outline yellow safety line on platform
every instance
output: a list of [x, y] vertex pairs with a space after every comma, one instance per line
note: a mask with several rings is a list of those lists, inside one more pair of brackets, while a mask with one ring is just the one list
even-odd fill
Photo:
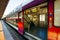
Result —
[[5, 40], [4, 34], [3, 30], [1, 20], [0, 22], [0, 40]]

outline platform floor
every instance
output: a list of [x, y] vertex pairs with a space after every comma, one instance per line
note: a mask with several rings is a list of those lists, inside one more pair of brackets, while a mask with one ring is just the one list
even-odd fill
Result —
[[0, 22], [0, 40], [5, 40], [5, 38], [2, 25], [1, 20]]
[[2, 20], [0, 20], [0, 40], [14, 40], [6, 27]]

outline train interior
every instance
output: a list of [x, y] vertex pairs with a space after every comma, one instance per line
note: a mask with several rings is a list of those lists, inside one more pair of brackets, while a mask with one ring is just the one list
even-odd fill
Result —
[[24, 13], [24, 26], [25, 32], [26, 32], [38, 37], [38, 38], [42, 38], [43, 40], [47, 40], [47, 35], [48, 23], [48, 19], [47, 6], [47, 2], [44, 3], [36, 6], [35, 6], [31, 8], [25, 10]]

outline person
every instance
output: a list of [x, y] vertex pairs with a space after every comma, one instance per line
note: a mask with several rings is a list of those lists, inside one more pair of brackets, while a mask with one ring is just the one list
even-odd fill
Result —
[[32, 20], [31, 22], [30, 20], [30, 29], [34, 29], [35, 25]]
[[20, 18], [18, 21], [18, 32], [21, 34], [25, 33], [24, 32], [23, 25], [23, 21], [22, 23]]

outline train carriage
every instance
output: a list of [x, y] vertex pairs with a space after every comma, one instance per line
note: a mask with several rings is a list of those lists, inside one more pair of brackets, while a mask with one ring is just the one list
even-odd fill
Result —
[[[22, 7], [22, 10], [20, 12], [18, 12], [8, 17], [6, 17], [6, 21], [16, 26], [18, 29], [20, 29], [20, 30], [18, 30], [20, 32], [21, 35], [24, 35], [25, 34], [25, 32], [37, 37], [38, 38], [42, 39], [42, 40], [60, 40], [60, 28], [59, 27], [60, 27], [60, 21], [59, 20], [60, 20], [59, 16], [60, 17], [59, 13], [60, 13], [60, 6], [59, 5], [60, 0], [39, 0], [37, 1], [37, 0], [35, 0], [27, 4], [25, 6]], [[21, 27], [18, 26], [18, 22], [20, 22], [19, 19], [21, 20], [21, 22], [23, 23], [23, 26], [21, 30]], [[23, 30], [23, 31], [22, 30]]]

